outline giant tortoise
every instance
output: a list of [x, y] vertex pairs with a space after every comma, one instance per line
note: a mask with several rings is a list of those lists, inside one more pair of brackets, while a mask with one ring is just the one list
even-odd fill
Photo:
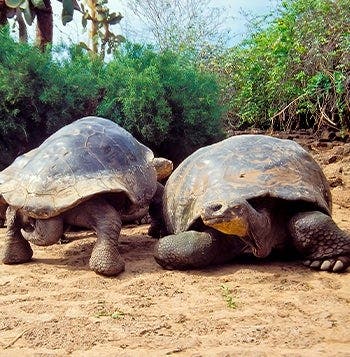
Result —
[[67, 225], [91, 228], [96, 232], [97, 240], [94, 246], [89, 263], [91, 269], [100, 274], [107, 275], [116, 275], [124, 270], [125, 263], [118, 251], [118, 239], [123, 221], [136, 219], [146, 214], [150, 203], [158, 195], [156, 165], [162, 174], [162, 162], [169, 168], [169, 160], [155, 159], [151, 150], [139, 142], [128, 132], [110, 120], [97, 117], [85, 117], [62, 128], [47, 139], [37, 148], [19, 157], [0, 174], [0, 205], [7, 205], [6, 218], [7, 229], [5, 245], [1, 260], [6, 264], [22, 263], [31, 260], [33, 252], [29, 242], [39, 245], [50, 245], [56, 243], [61, 237]]
[[298, 144], [290, 140], [284, 140], [263, 135], [242, 135], [229, 138], [218, 143], [199, 149], [182, 162], [170, 177], [165, 187], [163, 202], [164, 230], [168, 235], [160, 239], [155, 248], [155, 260], [165, 268], [176, 269], [194, 268], [231, 261], [236, 257], [252, 253], [257, 257], [263, 258], [269, 256], [271, 252], [276, 252], [278, 257], [283, 255], [302, 258], [305, 264], [312, 268], [336, 272], [345, 270], [350, 265], [350, 235], [339, 228], [331, 218], [331, 195], [328, 183], [321, 169], [309, 154]]

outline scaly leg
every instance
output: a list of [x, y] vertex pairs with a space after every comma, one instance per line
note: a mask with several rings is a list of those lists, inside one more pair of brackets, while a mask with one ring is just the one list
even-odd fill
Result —
[[4, 264], [15, 264], [27, 262], [31, 260], [33, 253], [29, 243], [24, 238], [21, 233], [21, 220], [16, 209], [12, 207], [8, 207], [6, 214], [7, 229], [6, 233], [5, 244], [3, 251], [1, 255], [1, 259]]
[[64, 218], [66, 223], [74, 225], [93, 229], [96, 233], [97, 239], [90, 258], [89, 264], [91, 269], [97, 273], [108, 276], [112, 276], [117, 275], [125, 269], [125, 263], [118, 250], [118, 241], [122, 224], [120, 215], [108, 202], [101, 198], [97, 198], [83, 203], [66, 213]]
[[213, 230], [209, 230], [205, 232], [187, 231], [173, 235], [169, 235], [159, 240], [155, 247], [154, 257], [158, 264], [167, 269], [176, 269], [199, 268], [211, 265], [224, 263], [229, 261], [242, 254], [247, 246], [237, 237], [223, 235]]
[[294, 245], [299, 253], [301, 253], [306, 259], [305, 264], [313, 268], [333, 272], [340, 272], [346, 270], [350, 263], [350, 235], [340, 229], [335, 223], [330, 216], [317, 211], [312, 212], [303, 212], [293, 216], [289, 222], [289, 230], [292, 236]]

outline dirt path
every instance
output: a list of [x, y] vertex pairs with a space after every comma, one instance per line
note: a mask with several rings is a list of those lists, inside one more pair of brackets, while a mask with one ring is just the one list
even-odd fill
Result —
[[[146, 235], [147, 226], [123, 228], [121, 240], [121, 251], [126, 261], [126, 272], [115, 278], [100, 277], [88, 269], [88, 261], [95, 238], [91, 233], [74, 234], [72, 243], [47, 247], [34, 247], [34, 262], [16, 266], [0, 265], [0, 356], [167, 356], [350, 356], [350, 271], [344, 274], [334, 274], [310, 271], [297, 263], [273, 262], [264, 261], [222, 266], [203, 270], [182, 272], [161, 270], [152, 257], [154, 241]], [[334, 218], [341, 227], [350, 231], [350, 144], [340, 144], [324, 147], [314, 143], [304, 142], [324, 168], [325, 172], [333, 187], [334, 205]], [[4, 229], [0, 229], [0, 249], [3, 243]]]

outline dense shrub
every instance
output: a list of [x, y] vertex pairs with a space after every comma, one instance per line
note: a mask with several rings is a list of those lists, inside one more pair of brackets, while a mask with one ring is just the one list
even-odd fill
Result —
[[0, 168], [6, 166], [18, 155], [38, 145], [49, 135], [66, 124], [86, 115], [100, 115], [111, 119], [123, 126], [158, 154], [169, 157], [178, 162], [198, 147], [218, 139], [221, 134], [221, 110], [219, 104], [219, 90], [215, 77], [201, 72], [179, 55], [169, 52], [157, 53], [149, 48], [137, 45], [127, 45], [108, 63], [93, 59], [77, 46], [58, 48], [46, 53], [42, 53], [32, 46], [17, 43], [9, 36], [6, 28], [0, 31], [0, 133]]
[[251, 35], [247, 40], [230, 50], [226, 54], [216, 65], [216, 70], [221, 73], [223, 79], [226, 83], [225, 92], [225, 100], [229, 103], [230, 113], [227, 124], [232, 126], [253, 125], [263, 127], [271, 126], [281, 129], [301, 127], [317, 127], [325, 123], [343, 130], [350, 129], [350, 33], [349, 0], [284, 0], [272, 15], [273, 20], [266, 27], [260, 27], [261, 23], [256, 22]]
[[17, 43], [10, 38], [6, 29], [0, 30], [0, 139], [0, 167], [4, 167], [18, 155], [38, 145], [48, 136], [62, 126], [78, 118], [91, 113], [95, 110], [92, 99], [98, 97], [98, 87], [91, 77], [96, 76], [96, 68], [101, 68], [101, 64], [88, 61], [86, 56], [81, 56], [71, 61], [58, 62], [53, 60], [51, 52], [42, 53], [35, 47]]
[[154, 150], [157, 154], [164, 155], [178, 162], [195, 149], [222, 137], [221, 124], [222, 109], [219, 104], [219, 87], [213, 76], [200, 71], [185, 58], [168, 51], [157, 53], [145, 46], [128, 44], [106, 67], [105, 96], [98, 108], [97, 114], [113, 119], [135, 135], [139, 139]]

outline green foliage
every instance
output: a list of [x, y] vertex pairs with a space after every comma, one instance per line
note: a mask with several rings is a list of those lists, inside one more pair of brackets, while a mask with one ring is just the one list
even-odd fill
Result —
[[236, 309], [237, 307], [237, 305], [232, 295], [232, 290], [227, 286], [223, 284], [219, 287], [221, 288], [221, 293], [226, 302], [228, 308], [232, 309]]
[[184, 58], [171, 52], [157, 53], [149, 48], [137, 45], [126, 45], [109, 63], [105, 63], [97, 58], [93, 59], [79, 46], [57, 48], [50, 52], [41, 53], [37, 48], [24, 44], [17, 43], [9, 36], [7, 27], [0, 30], [0, 119], [0, 168], [6, 166], [18, 155], [38, 145], [47, 137], [61, 127], [77, 119], [87, 115], [100, 115], [111, 119], [120, 124], [135, 135], [141, 141], [153, 149], [156, 154], [168, 157], [177, 162], [202, 145], [212, 142], [220, 137], [221, 117], [222, 110], [219, 105], [219, 88], [214, 77], [199, 71]]
[[35, 87], [40, 86], [41, 81], [31, 88], [32, 80], [38, 75], [39, 67], [45, 66], [47, 60], [46, 56], [40, 54], [38, 50], [34, 50], [25, 46], [16, 44], [7, 35], [7, 29], [0, 29], [0, 42], [1, 46], [0, 55], [0, 95], [2, 99], [0, 103], [0, 115], [1, 119], [0, 126], [0, 132], [2, 156], [6, 160], [12, 154], [10, 146], [17, 146], [18, 153], [22, 151], [22, 146], [26, 147], [28, 139], [28, 119], [30, 116], [32, 123], [31, 129], [35, 132], [38, 120], [40, 120], [38, 110], [33, 100], [35, 97]]
[[99, 318], [104, 317], [110, 317], [113, 319], [120, 319], [124, 318], [125, 314], [125, 313], [118, 309], [115, 309], [111, 310], [106, 307], [106, 302], [103, 300], [99, 300], [97, 303], [97, 311], [95, 315], [95, 317]]
[[0, 103], [0, 166], [3, 167], [20, 154], [36, 146], [46, 137], [62, 126], [94, 111], [100, 94], [97, 82], [90, 79], [97, 76], [98, 71], [101, 67], [101, 63], [92, 62], [86, 55], [74, 55], [68, 60], [59, 63], [53, 60], [51, 53], [41, 53], [37, 48], [27, 45], [17, 43], [7, 35], [9, 31], [5, 28], [0, 30], [0, 95], [2, 99]]
[[62, 12], [61, 16], [62, 24], [65, 25], [73, 19], [74, 9], [73, 1], [71, 0], [62, 0]]
[[113, 119], [135, 135], [141, 141], [152, 148], [157, 154], [164, 155], [177, 162], [201, 146], [212, 142], [222, 136], [221, 125], [222, 109], [219, 105], [219, 88], [214, 76], [199, 71], [188, 59], [168, 51], [157, 53], [147, 46], [127, 44], [107, 66], [106, 71], [107, 76], [105, 96], [98, 109], [98, 114]]
[[247, 125], [266, 127], [271, 126], [279, 129], [318, 126], [325, 122], [340, 129], [350, 128], [350, 95], [348, 85], [350, 78], [350, 35], [349, 0], [287, 0], [282, 2], [273, 15], [273, 19], [266, 28], [262, 29], [259, 22], [255, 22], [255, 30], [247, 40], [227, 52], [214, 66], [221, 74], [225, 84], [225, 101], [229, 102], [230, 108], [227, 124], [236, 127]]

